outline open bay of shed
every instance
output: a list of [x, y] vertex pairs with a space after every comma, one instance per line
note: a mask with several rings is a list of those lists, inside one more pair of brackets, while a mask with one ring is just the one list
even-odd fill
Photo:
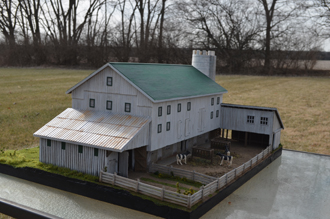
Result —
[[[330, 213], [330, 156], [318, 155], [284, 150], [281, 157], [276, 160], [246, 183], [203, 216], [202, 218], [315, 218], [326, 218]], [[24, 205], [61, 217], [68, 218], [157, 218], [151, 215], [103, 202], [55, 189], [49, 187], [1, 174], [0, 175], [0, 197]]]

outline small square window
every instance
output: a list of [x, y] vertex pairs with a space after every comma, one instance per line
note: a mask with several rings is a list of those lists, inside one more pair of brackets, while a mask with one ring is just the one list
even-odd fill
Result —
[[51, 146], [51, 140], [49, 139], [47, 139], [47, 146]]
[[157, 128], [158, 133], [161, 133], [162, 129], [162, 124], [158, 124], [158, 130]]
[[98, 156], [98, 149], [96, 148], [94, 148], [94, 156]]
[[254, 124], [254, 116], [247, 116], [247, 123]]
[[112, 86], [113, 82], [112, 77], [107, 77], [107, 86]]
[[89, 105], [91, 108], [95, 108], [95, 99], [90, 99], [89, 101]]
[[170, 115], [171, 113], [171, 105], [168, 105], [167, 108], [167, 115]]
[[125, 103], [125, 112], [131, 112], [131, 103]]
[[181, 112], [181, 103], [178, 103], [177, 108], [177, 112]]
[[263, 125], [268, 125], [268, 118], [266, 117], [261, 117], [260, 124]]
[[158, 115], [159, 117], [162, 116], [162, 107], [158, 107]]
[[61, 149], [64, 150], [65, 150], [66, 146], [66, 143], [65, 142], [61, 142]]
[[188, 102], [187, 105], [187, 111], [190, 111], [191, 109], [191, 102]]
[[216, 113], [216, 117], [219, 117], [219, 110], [217, 110]]
[[217, 105], [221, 104], [220, 103], [220, 97], [217, 97]]
[[210, 114], [210, 118], [213, 119], [213, 110]]
[[211, 105], [214, 105], [214, 98], [211, 98]]
[[166, 125], [166, 130], [169, 131], [170, 129], [170, 122], [167, 122]]
[[108, 110], [112, 110], [112, 101], [107, 101], [106, 104], [106, 109]]
[[78, 153], [83, 153], [83, 146], [82, 145], [78, 145]]

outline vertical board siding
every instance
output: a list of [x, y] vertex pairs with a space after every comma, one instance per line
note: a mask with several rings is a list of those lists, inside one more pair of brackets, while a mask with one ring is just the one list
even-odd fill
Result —
[[[245, 131], [254, 133], [265, 134], [271, 134], [273, 131], [273, 126], [274, 112], [270, 111], [255, 110], [249, 109], [232, 108], [228, 107], [222, 107], [220, 117], [221, 117], [220, 128], [239, 131]], [[267, 117], [268, 119], [268, 125], [261, 125], [260, 122], [260, 118], [263, 117]], [[254, 124], [247, 123], [247, 116], [254, 116]]]
[[[120, 75], [114, 71], [108, 66], [96, 75], [75, 89], [72, 93], [72, 108], [83, 110], [108, 111], [120, 113], [124, 114], [128, 114], [146, 116], [150, 116], [152, 104], [150, 100], [146, 97], [139, 91], [129, 83]], [[131, 103], [131, 112], [127, 113], [124, 110], [124, 103]], [[113, 86], [106, 86], [107, 77], [113, 77]], [[95, 108], [89, 108], [89, 98], [95, 99]], [[112, 101], [112, 110], [106, 110], [106, 101], [108, 100]]]
[[[153, 151], [178, 142], [189, 139], [208, 132], [213, 130], [219, 128], [220, 122], [220, 116], [216, 118], [216, 110], [220, 110], [221, 105], [222, 95], [213, 95], [205, 97], [189, 98], [182, 100], [169, 101], [160, 103], [153, 104], [152, 112], [151, 135], [150, 150]], [[199, 128], [201, 123], [200, 117], [199, 115], [202, 110], [203, 114], [203, 129]], [[158, 124], [162, 124], [162, 132], [157, 134], [157, 128]], [[167, 121], [171, 123], [171, 127], [169, 131], [166, 131], [166, 125]], [[169, 104], [171, 107], [171, 114], [167, 115], [166, 109]], [[187, 112], [187, 103], [191, 101], [191, 110]], [[162, 107], [162, 116], [158, 116], [158, 107]], [[181, 112], [177, 112], [177, 107], [178, 103], [181, 103]], [[211, 105], [211, 98], [214, 98], [214, 105]], [[217, 97], [220, 97], [220, 102], [221, 103], [217, 104]], [[210, 118], [210, 113], [213, 112], [213, 119]]]
[[88, 174], [98, 176], [100, 171], [104, 169], [105, 163], [105, 157], [106, 151], [98, 148], [98, 156], [94, 156], [94, 148], [83, 146], [83, 153], [78, 153], [78, 145], [67, 143], [64, 151], [61, 147], [61, 142], [57, 141], [51, 141], [51, 147], [47, 146], [47, 139], [40, 139], [40, 154], [39, 158], [40, 162], [41, 162], [67, 168]]

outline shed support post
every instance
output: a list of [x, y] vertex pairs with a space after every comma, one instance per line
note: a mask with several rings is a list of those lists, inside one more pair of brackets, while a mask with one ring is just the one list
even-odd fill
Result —
[[228, 128], [226, 131], [226, 139], [228, 139]]
[[245, 132], [245, 142], [244, 146], [246, 147], [247, 146], [248, 132]]

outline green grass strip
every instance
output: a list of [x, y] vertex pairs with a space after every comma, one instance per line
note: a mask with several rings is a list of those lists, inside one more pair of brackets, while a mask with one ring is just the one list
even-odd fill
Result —
[[162, 178], [164, 179], [173, 181], [188, 185], [193, 186], [197, 188], [201, 188], [200, 187], [205, 184], [203, 184], [199, 182], [193, 181], [185, 178], [185, 177], [173, 176], [166, 174], [162, 174], [161, 172], [161, 177], [158, 176], [160, 175], [152, 174], [151, 172], [150, 176], [157, 178]]
[[[176, 186], [171, 184], [158, 181], [148, 178], [139, 178], [144, 181], [151, 182], [159, 184], [166, 186], [173, 187], [171, 188], [176, 188]], [[189, 190], [189, 188], [179, 186], [179, 188], [185, 190]]]

